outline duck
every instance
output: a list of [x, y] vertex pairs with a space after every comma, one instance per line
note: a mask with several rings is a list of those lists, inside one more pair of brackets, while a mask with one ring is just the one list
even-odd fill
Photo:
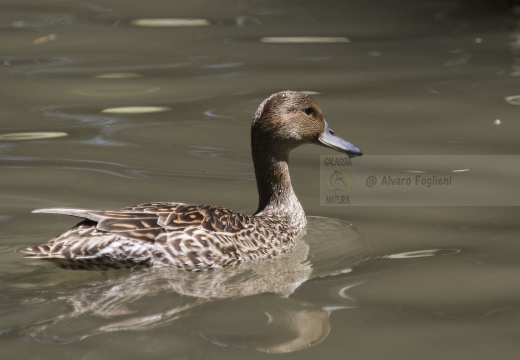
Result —
[[215, 205], [196, 205], [177, 202], [152, 202], [123, 208], [116, 211], [63, 208], [34, 209], [33, 213], [59, 214], [68, 215], [82, 219], [78, 224], [62, 234], [41, 245], [27, 247], [16, 250], [30, 259], [44, 259], [64, 269], [110, 269], [146, 267], [171, 267], [194, 271], [202, 271], [236, 266], [245, 262], [274, 258], [289, 251], [305, 231], [306, 223], [305, 213], [292, 187], [289, 171], [289, 153], [297, 147], [306, 144], [316, 144], [345, 154], [350, 158], [363, 155], [361, 150], [337, 135], [331, 130], [318, 104], [308, 95], [298, 91], [280, 91], [266, 98], [259, 106], [254, 115], [251, 126], [251, 149], [258, 194], [258, 208], [252, 216]]

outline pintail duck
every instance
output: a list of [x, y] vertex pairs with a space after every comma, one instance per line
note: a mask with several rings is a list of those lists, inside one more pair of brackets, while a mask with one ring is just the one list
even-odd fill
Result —
[[108, 211], [56, 208], [34, 210], [33, 213], [49, 213], [69, 215], [85, 219], [70, 230], [44, 244], [17, 250], [27, 255], [24, 257], [49, 260], [64, 268], [81, 269], [129, 268], [137, 266], [170, 266], [195, 271], [227, 267], [257, 259], [272, 258], [291, 249], [307, 224], [304, 211], [292, 188], [288, 167], [289, 152], [300, 145], [312, 143], [330, 148], [352, 157], [363, 155], [358, 148], [336, 135], [328, 126], [317, 103], [304, 93], [285, 91], [271, 95], [261, 103], [254, 116], [251, 128], [251, 146], [260, 204], [254, 215], [247, 215], [213, 205], [191, 205], [173, 202], [156, 202], [123, 208], [117, 211]]

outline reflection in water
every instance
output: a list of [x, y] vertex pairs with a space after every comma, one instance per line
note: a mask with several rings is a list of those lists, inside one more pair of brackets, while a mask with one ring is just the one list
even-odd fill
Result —
[[[225, 321], [217, 330], [210, 322], [219, 323], [218, 319], [211, 318], [205, 321], [209, 326], [197, 329], [190, 327], [192, 332], [218, 346], [245, 348], [253, 348], [260, 351], [271, 353], [287, 353], [305, 349], [317, 345], [329, 335], [330, 331], [329, 312], [313, 304], [285, 299], [277, 298], [266, 304], [260, 301], [252, 301], [247, 305], [259, 309], [257, 318], [245, 319], [242, 311], [236, 315], [231, 311], [225, 309], [223, 315], [235, 319], [235, 321]], [[246, 326], [239, 324], [246, 322]]]
[[[61, 297], [51, 300], [57, 308], [63, 308], [65, 303], [72, 308], [67, 312], [60, 312], [57, 316], [34, 322], [22, 332], [40, 342], [49, 343], [70, 343], [92, 336], [115, 331], [143, 331], [168, 326], [177, 330], [191, 333], [220, 345], [254, 348], [266, 352], [283, 353], [307, 348], [320, 342], [327, 337], [330, 331], [329, 315], [332, 311], [355, 307], [355, 302], [346, 295], [348, 289], [360, 283], [345, 284], [345, 279], [327, 301], [315, 303], [292, 296], [296, 289], [311, 278], [330, 276], [351, 271], [351, 267], [373, 255], [370, 244], [356, 227], [342, 220], [309, 216], [308, 232], [290, 253], [276, 259], [247, 263], [239, 267], [211, 272], [194, 273], [175, 269], [147, 269], [125, 272], [107, 272], [107, 278], [91, 282], [61, 292]], [[32, 303], [43, 294], [30, 289], [26, 301]], [[52, 273], [60, 277], [64, 270]], [[235, 298], [233, 302], [219, 300]], [[220, 307], [215, 313], [215, 303]]]
[[350, 39], [346, 37], [325, 37], [311, 36], [301, 37], [303, 36], [297, 37], [284, 37], [281, 36], [277, 37], [264, 37], [260, 39], [260, 42], [267, 43], [285, 43], [283, 44], [292, 43], [346, 43], [350, 42]]
[[101, 112], [104, 113], [130, 114], [138, 114], [149, 113], [164, 112], [172, 110], [170, 107], [160, 106], [127, 106], [125, 107], [115, 107], [103, 109]]
[[401, 253], [386, 255], [382, 258], [395, 259], [401, 259], [414, 258], [427, 257], [438, 256], [451, 255], [456, 254], [462, 251], [459, 249], [429, 249], [425, 250], [412, 251]]
[[64, 137], [69, 135], [64, 132], [24, 132], [22, 133], [14, 133], [0, 134], [0, 141], [10, 141], [31, 140], [37, 140], [55, 138]]
[[505, 98], [506, 102], [512, 105], [520, 105], [520, 95], [516, 95], [514, 96], [508, 96]]
[[50, 41], [56, 40], [56, 34], [49, 34], [38, 38], [33, 41], [33, 45], [40, 45]]
[[100, 74], [95, 76], [95, 78], [106, 79], [118, 79], [135, 78], [139, 78], [143, 76], [137, 73], [123, 72], [117, 72], [115, 73], [106, 73]]
[[130, 24], [138, 26], [157, 27], [190, 27], [209, 26], [210, 22], [206, 19], [184, 18], [144, 18], [142, 19], [136, 19], [131, 21]]

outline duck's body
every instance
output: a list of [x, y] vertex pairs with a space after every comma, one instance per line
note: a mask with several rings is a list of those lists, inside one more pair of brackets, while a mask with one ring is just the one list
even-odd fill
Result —
[[45, 244], [20, 250], [28, 254], [27, 257], [51, 260], [63, 268], [80, 269], [96, 269], [159, 265], [171, 266], [191, 270], [203, 270], [230, 266], [251, 260], [273, 257], [286, 252], [293, 246], [295, 240], [305, 227], [305, 221], [294, 222], [289, 216], [278, 215], [250, 216], [219, 207], [208, 205], [188, 205], [180, 203], [159, 202], [124, 208], [118, 211], [104, 211], [69, 209], [41, 209], [34, 212], [71, 215], [87, 219], [70, 230]]
[[341, 151], [352, 157], [361, 155], [359, 149], [338, 137], [329, 129], [317, 104], [309, 97], [301, 93], [287, 91], [273, 94], [260, 105], [254, 117], [251, 130], [252, 152], [259, 195], [259, 206], [257, 212], [250, 216], [219, 207], [207, 205], [190, 205], [168, 202], [149, 203], [114, 211], [67, 209], [42, 209], [33, 211], [40, 213], [55, 213], [75, 216], [86, 219], [72, 229], [42, 245], [20, 249], [28, 258], [39, 258], [52, 261], [61, 267], [77, 269], [90, 268], [94, 269], [160, 265], [177, 267], [195, 271], [232, 266], [246, 261], [274, 257], [288, 251], [303, 232], [306, 224], [304, 212], [292, 188], [288, 168], [288, 155], [293, 148], [306, 143], [315, 143]]

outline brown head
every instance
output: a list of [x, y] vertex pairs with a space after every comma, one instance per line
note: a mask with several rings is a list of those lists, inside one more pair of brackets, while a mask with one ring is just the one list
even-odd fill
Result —
[[254, 116], [251, 129], [252, 148], [258, 147], [265, 150], [270, 149], [280, 154], [287, 155], [289, 151], [300, 145], [312, 143], [331, 148], [337, 151], [345, 153], [350, 157], [363, 155], [359, 149], [336, 135], [328, 126], [317, 103], [307, 95], [292, 91], [283, 91], [272, 95], [262, 102]]
[[328, 126], [317, 103], [308, 96], [302, 93], [291, 91], [284, 91], [272, 95], [262, 102], [254, 116], [251, 128], [251, 139], [252, 153], [259, 195], [259, 205], [256, 215], [262, 214], [266, 211], [284, 211], [290, 214], [297, 224], [305, 224], [304, 212], [295, 195], [291, 185], [288, 167], [288, 159], [290, 151], [300, 145], [311, 143], [327, 147], [346, 154], [350, 157], [363, 155], [359, 149], [336, 135]]

